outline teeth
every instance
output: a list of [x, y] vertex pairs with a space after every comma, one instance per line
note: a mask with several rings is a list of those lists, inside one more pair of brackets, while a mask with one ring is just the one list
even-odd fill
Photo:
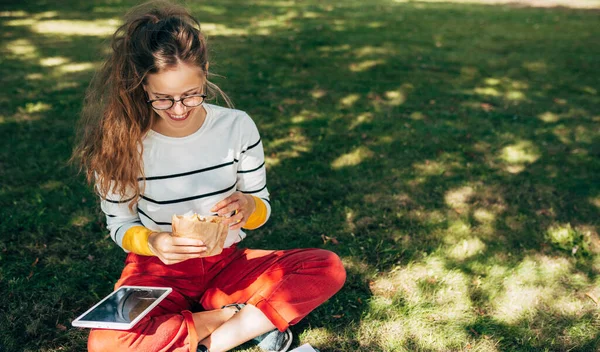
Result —
[[170, 114], [171, 117], [175, 119], [181, 119], [185, 118], [187, 114], [181, 115], [174, 115]]

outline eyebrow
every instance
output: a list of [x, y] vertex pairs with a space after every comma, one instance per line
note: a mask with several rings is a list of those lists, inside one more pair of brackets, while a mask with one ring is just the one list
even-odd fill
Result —
[[[196, 90], [200, 89], [200, 87], [197, 87], [190, 89], [182, 93], [182, 95], [190, 92]], [[154, 92], [153, 94], [155, 95], [170, 96], [171, 96], [171, 95], [163, 93]]]

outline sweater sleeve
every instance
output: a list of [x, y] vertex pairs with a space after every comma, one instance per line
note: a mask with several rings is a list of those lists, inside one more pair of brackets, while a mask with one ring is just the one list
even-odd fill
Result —
[[127, 252], [131, 251], [123, 246], [123, 240], [129, 229], [138, 226], [143, 226], [137, 211], [137, 204], [134, 205], [133, 209], [129, 210], [129, 203], [134, 193], [128, 194], [122, 198], [117, 194], [111, 192], [101, 199], [101, 208], [106, 217], [106, 225], [111, 237], [113, 241]]
[[254, 122], [248, 115], [244, 115], [241, 121], [241, 150], [238, 163], [237, 178], [237, 189], [242, 192], [253, 196], [256, 203], [256, 210], [249, 219], [253, 222], [246, 225], [245, 229], [252, 229], [257, 228], [265, 224], [269, 218], [271, 213], [271, 209], [269, 195], [266, 182], [266, 171], [263, 146], [258, 130]]

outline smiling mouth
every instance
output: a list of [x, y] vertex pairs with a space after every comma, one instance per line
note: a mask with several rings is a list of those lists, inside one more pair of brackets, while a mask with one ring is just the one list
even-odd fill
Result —
[[168, 116], [173, 120], [178, 121], [182, 121], [188, 118], [191, 112], [192, 111], [188, 111], [186, 114], [182, 115], [176, 115], [167, 113]]

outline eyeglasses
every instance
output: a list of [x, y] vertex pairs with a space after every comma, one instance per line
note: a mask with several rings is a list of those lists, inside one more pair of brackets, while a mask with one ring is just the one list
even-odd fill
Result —
[[192, 94], [194, 95], [189, 95], [176, 100], [172, 98], [163, 98], [152, 100], [147, 100], [147, 103], [151, 104], [152, 107], [157, 110], [167, 110], [171, 108], [176, 102], [181, 102], [184, 106], [189, 107], [196, 107], [202, 104], [204, 100], [207, 96], [206, 94]]

